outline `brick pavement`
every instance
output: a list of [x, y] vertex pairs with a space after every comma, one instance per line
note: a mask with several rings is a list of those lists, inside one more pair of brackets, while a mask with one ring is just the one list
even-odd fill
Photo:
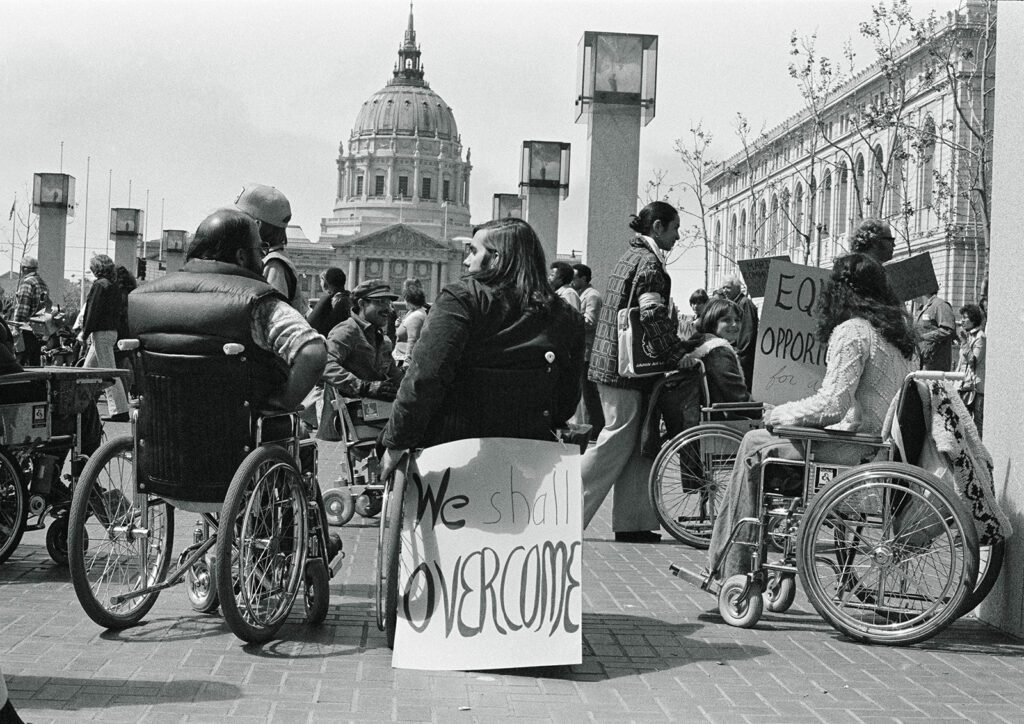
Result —
[[[543, 721], [576, 722], [663, 721], [782, 722], [963, 721], [1024, 721], [1024, 644], [968, 618], [924, 644], [901, 649], [867, 646], [847, 641], [822, 622], [802, 597], [787, 615], [767, 614], [754, 630], [735, 629], [722, 624], [713, 598], [667, 573], [670, 562], [701, 563], [702, 555], [678, 544], [630, 545], [612, 543], [607, 507], [588, 533], [584, 559], [584, 664], [513, 671], [423, 672], [391, 669], [389, 652], [374, 622], [371, 583], [376, 527], [358, 517], [342, 530], [348, 558], [333, 582], [330, 613], [324, 626], [311, 629], [296, 617], [282, 630], [281, 639], [262, 646], [243, 646], [217, 617], [193, 614], [182, 589], [165, 591], [141, 626], [119, 633], [100, 630], [81, 612], [67, 574], [47, 558], [43, 532], [28, 533], [17, 552], [0, 569], [0, 664], [20, 714], [30, 722], [120, 721], [279, 722], [308, 721]], [[182, 513], [176, 522], [179, 540], [188, 540], [193, 520]], [[330, 444], [324, 445], [323, 477], [338, 463]]]

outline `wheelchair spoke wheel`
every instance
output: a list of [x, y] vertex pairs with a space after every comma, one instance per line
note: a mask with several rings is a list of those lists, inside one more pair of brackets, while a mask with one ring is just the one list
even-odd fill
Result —
[[703, 425], [681, 433], [664, 446], [655, 460], [649, 480], [649, 493], [657, 515], [664, 529], [678, 540], [694, 547], [704, 549], [708, 548], [716, 514], [729, 481], [742, 437], [740, 432], [721, 425]]
[[926, 640], [958, 618], [977, 581], [977, 537], [969, 515], [951, 490], [931, 474], [907, 465], [886, 462], [863, 465], [847, 472], [814, 497], [801, 523], [798, 570], [806, 594], [817, 612], [839, 631], [856, 640], [879, 644], [906, 645]]
[[[173, 537], [173, 507], [156, 497], [135, 497], [133, 438], [128, 435], [115, 438], [103, 444], [89, 459], [75, 487], [68, 524], [68, 562], [75, 592], [84, 610], [94, 622], [109, 629], [122, 629], [137, 624], [152, 607], [158, 595], [154, 592], [115, 601], [114, 597], [123, 596], [163, 580], [170, 562]], [[143, 504], [146, 522], [143, 526]]]
[[397, 613], [399, 593], [398, 587], [401, 547], [401, 536], [404, 502], [407, 479], [406, 473], [400, 469], [395, 471], [387, 485], [383, 495], [382, 512], [378, 539], [376, 601], [378, 628], [385, 632], [388, 647], [393, 649], [397, 620]]
[[307, 535], [306, 498], [300, 475], [291, 457], [280, 447], [264, 446], [256, 449], [247, 456], [233, 478], [222, 509], [216, 549], [216, 585], [224, 618], [235, 635], [248, 643], [260, 643], [270, 640], [285, 622], [302, 582], [306, 556]]
[[24, 533], [27, 522], [28, 510], [28, 500], [27, 491], [19, 468], [6, 453], [0, 451], [0, 563], [6, 561], [18, 546]]

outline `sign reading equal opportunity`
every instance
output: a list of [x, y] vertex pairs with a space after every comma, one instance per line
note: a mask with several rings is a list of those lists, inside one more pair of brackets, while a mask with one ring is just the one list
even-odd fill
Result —
[[582, 663], [582, 602], [581, 579], [582, 498], [579, 446], [529, 440], [490, 438], [462, 440], [425, 449], [415, 462], [419, 472], [411, 471], [405, 492], [398, 587], [398, 613], [393, 661], [394, 667], [437, 670], [502, 668]]
[[818, 297], [830, 275], [830, 270], [778, 261], [772, 261], [769, 268], [757, 340], [752, 397], [759, 401], [778, 404], [803, 398], [816, 393], [824, 376], [827, 345], [816, 338], [818, 319], [816, 312]]

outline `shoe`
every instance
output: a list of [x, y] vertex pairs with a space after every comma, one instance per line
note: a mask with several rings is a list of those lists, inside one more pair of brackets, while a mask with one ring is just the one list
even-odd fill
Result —
[[130, 422], [130, 416], [128, 412], [123, 412], [110, 416], [101, 417], [104, 422]]
[[327, 551], [326, 562], [329, 563], [335, 558], [342, 549], [342, 541], [340, 535], [337, 533], [330, 533], [327, 538]]
[[650, 531], [628, 531], [624, 532], [615, 532], [615, 542], [640, 543], [656, 543], [661, 541], [661, 535]]

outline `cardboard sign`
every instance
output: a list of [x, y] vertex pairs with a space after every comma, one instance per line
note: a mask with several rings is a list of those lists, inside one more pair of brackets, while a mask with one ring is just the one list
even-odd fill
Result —
[[395, 667], [434, 670], [464, 670], [582, 663], [582, 598], [581, 581], [582, 493], [578, 446], [518, 439], [491, 438], [456, 441], [424, 450], [416, 462], [418, 473], [410, 472], [404, 499], [402, 542], [398, 582], [398, 614], [393, 661]]
[[938, 290], [938, 284], [929, 252], [925, 252], [899, 261], [891, 262], [884, 265], [888, 282], [900, 301], [907, 301], [923, 295], [930, 295]]
[[773, 404], [798, 400], [813, 394], [818, 390], [824, 376], [827, 345], [818, 340], [816, 334], [818, 321], [815, 309], [818, 297], [830, 275], [830, 270], [794, 264], [775, 260], [770, 265], [758, 333], [752, 394], [753, 399]]
[[737, 263], [747, 288], [747, 296], [752, 297], [764, 297], [770, 264], [774, 260], [790, 262], [792, 258], [788, 255], [783, 255], [741, 260]]

